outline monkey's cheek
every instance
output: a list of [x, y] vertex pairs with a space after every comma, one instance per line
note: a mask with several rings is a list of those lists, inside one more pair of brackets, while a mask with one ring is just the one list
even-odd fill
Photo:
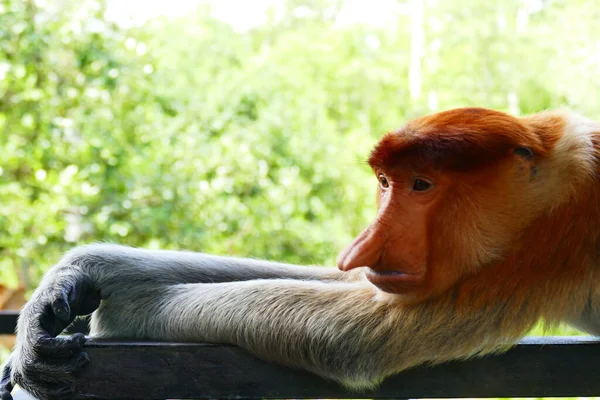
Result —
[[425, 280], [425, 274], [418, 273], [414, 274], [409, 274], [396, 271], [375, 271], [369, 268], [365, 275], [368, 280], [379, 289], [387, 293], [394, 294], [404, 294], [415, 291], [423, 287]]

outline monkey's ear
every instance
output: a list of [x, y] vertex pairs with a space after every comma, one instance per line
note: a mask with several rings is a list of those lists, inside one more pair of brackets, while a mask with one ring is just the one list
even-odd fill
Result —
[[517, 147], [513, 152], [526, 163], [528, 168], [530, 172], [531, 178], [533, 179], [537, 171], [533, 161], [534, 155], [533, 151], [526, 147], [520, 146], [522, 147]]

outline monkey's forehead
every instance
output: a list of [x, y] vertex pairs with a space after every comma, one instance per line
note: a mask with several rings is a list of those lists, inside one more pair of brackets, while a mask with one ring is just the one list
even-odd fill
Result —
[[423, 166], [454, 170], [466, 170], [495, 162], [507, 156], [511, 150], [521, 146], [530, 147], [534, 151], [541, 149], [539, 140], [526, 125], [516, 118], [502, 112], [480, 108], [462, 108], [447, 111], [411, 120], [399, 130], [386, 134], [374, 148], [369, 158], [370, 165], [374, 167], [396, 167], [405, 165], [423, 164]]

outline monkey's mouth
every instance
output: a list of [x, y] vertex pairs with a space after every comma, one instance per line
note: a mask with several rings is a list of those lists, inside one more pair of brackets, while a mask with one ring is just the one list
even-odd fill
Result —
[[397, 270], [375, 270], [368, 268], [365, 275], [368, 280], [374, 285], [385, 292], [399, 294], [414, 288], [423, 282], [424, 275], [420, 273], [409, 273]]
[[408, 275], [407, 273], [400, 271], [395, 270], [383, 271], [379, 271], [373, 270], [369, 268], [368, 273], [368, 274], [372, 274], [380, 276], [402, 275]]

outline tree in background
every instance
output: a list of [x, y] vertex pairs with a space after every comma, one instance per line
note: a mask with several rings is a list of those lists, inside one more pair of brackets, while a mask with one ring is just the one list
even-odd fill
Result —
[[43, 7], [33, 1], [9, 0], [0, 5], [0, 277], [13, 282], [16, 274], [28, 285], [38, 279], [43, 270], [71, 244], [81, 240], [88, 240], [101, 230], [106, 230], [95, 238], [99, 240], [114, 238], [115, 228], [108, 224], [105, 229], [97, 222], [104, 208], [126, 190], [125, 169], [122, 163], [139, 143], [138, 126], [152, 123], [151, 110], [155, 102], [149, 91], [150, 81], [144, 71], [144, 60], [127, 46], [127, 33], [103, 18], [104, 11], [101, 3], [94, 1], [47, 3]]

